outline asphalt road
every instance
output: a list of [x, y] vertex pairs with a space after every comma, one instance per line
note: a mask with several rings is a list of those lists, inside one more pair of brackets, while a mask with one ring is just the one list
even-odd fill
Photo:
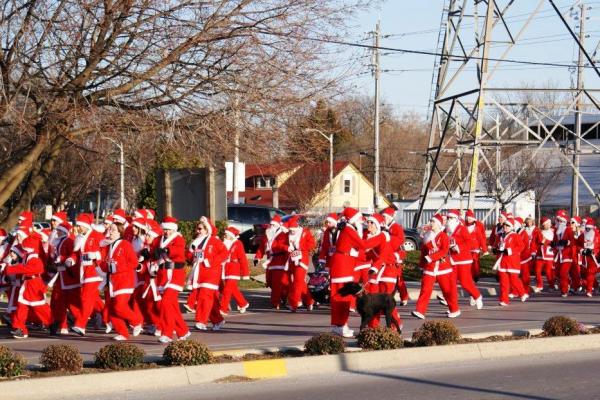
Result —
[[358, 372], [350, 371], [322, 376], [308, 376], [300, 378], [285, 378], [274, 380], [231, 383], [216, 383], [159, 391], [115, 394], [111, 395], [77, 397], [82, 400], [102, 399], [137, 400], [169, 399], [178, 400], [227, 399], [259, 400], [270, 399], [302, 400], [311, 399], [328, 400], [367, 399], [386, 400], [409, 399], [414, 400], [429, 399], [522, 399], [539, 400], [562, 399], [596, 399], [600, 391], [600, 380], [598, 374], [600, 363], [600, 351], [590, 352], [557, 353], [524, 359], [520, 358], [481, 361], [456, 365], [433, 365], [421, 367]]
[[[194, 338], [205, 343], [213, 350], [242, 349], [278, 346], [294, 346], [301, 345], [310, 337], [319, 332], [329, 331], [330, 327], [328, 307], [311, 312], [301, 311], [294, 314], [287, 311], [276, 311], [269, 308], [268, 301], [268, 292], [264, 290], [245, 291], [252, 308], [243, 316], [234, 311], [229, 317], [223, 329], [218, 332], [199, 332], [192, 329]], [[462, 316], [453, 320], [463, 334], [470, 333], [541, 328], [545, 320], [554, 315], [568, 315], [585, 324], [600, 324], [600, 297], [589, 298], [582, 296], [575, 296], [564, 299], [553, 293], [532, 298], [526, 303], [514, 302], [508, 307], [497, 306], [497, 298], [488, 298], [484, 300], [485, 307], [482, 311], [470, 307], [466, 299], [461, 300]], [[90, 360], [99, 348], [111, 342], [114, 334], [108, 335], [92, 329], [88, 330], [89, 335], [83, 338], [75, 335], [64, 336], [58, 339], [41, 332], [31, 331], [29, 339], [16, 340], [10, 337], [8, 327], [4, 326], [0, 328], [0, 345], [7, 346], [23, 354], [30, 363], [36, 363], [41, 350], [50, 344], [62, 342], [77, 345], [85, 359]], [[398, 307], [403, 321], [405, 337], [409, 337], [423, 322], [409, 315], [414, 308], [414, 300], [406, 307]], [[137, 338], [132, 338], [131, 342], [142, 346], [149, 355], [162, 355], [165, 345], [159, 344], [154, 336], [141, 335]], [[429, 319], [446, 317], [445, 309], [432, 300], [430, 309], [427, 315]], [[350, 322], [351, 327], [357, 328], [360, 323], [359, 316], [353, 315]], [[189, 325], [193, 326], [193, 314], [186, 314]]]

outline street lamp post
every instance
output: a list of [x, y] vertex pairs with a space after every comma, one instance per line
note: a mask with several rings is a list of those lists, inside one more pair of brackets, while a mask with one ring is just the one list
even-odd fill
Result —
[[326, 135], [323, 131], [315, 128], [307, 128], [304, 132], [314, 132], [318, 133], [326, 139], [328, 140], [329, 144], [329, 208], [329, 213], [333, 212], [332, 211], [332, 207], [333, 185], [333, 134]]
[[119, 149], [120, 154], [119, 158], [120, 170], [120, 207], [125, 209], [125, 198], [124, 191], [125, 193], [124, 174], [124, 148], [123, 143], [109, 137], [102, 136], [102, 138], [111, 142]]

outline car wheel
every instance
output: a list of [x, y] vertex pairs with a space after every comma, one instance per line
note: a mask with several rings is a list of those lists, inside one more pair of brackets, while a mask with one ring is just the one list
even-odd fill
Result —
[[410, 239], [406, 239], [404, 243], [404, 250], [408, 252], [417, 250], [417, 244], [414, 240]]

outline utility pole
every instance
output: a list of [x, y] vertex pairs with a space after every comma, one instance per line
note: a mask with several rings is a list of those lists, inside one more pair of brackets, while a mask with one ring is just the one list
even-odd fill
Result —
[[238, 108], [238, 104], [239, 104], [237, 95], [236, 93], [234, 100], [234, 130], [235, 128], [234, 137], [234, 150], [233, 173], [233, 183], [232, 187], [233, 191], [233, 203], [238, 205], [239, 201], [239, 189], [237, 184], [239, 171], [238, 165], [239, 163], [239, 125], [238, 123], [239, 119]]
[[582, 92], [584, 85], [584, 61], [583, 46], [585, 38], [585, 30], [586, 8], [584, 2], [579, 5], [580, 9], [580, 25], [579, 40], [581, 45], [579, 49], [577, 67], [577, 98], [575, 108], [575, 134], [573, 158], [574, 168], [572, 178], [571, 216], [579, 215], [579, 179], [577, 172], [580, 166], [581, 130], [582, 121], [581, 120], [581, 104]]
[[374, 34], [373, 74], [375, 81], [375, 102], [374, 125], [374, 187], [373, 208], [373, 212], [376, 212], [379, 206], [378, 196], [379, 194], [379, 157], [380, 111], [380, 56], [379, 52], [380, 40], [380, 22], [378, 20]]

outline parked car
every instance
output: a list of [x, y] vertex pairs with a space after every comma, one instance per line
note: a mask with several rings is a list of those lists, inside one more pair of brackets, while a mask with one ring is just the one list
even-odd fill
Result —
[[256, 205], [236, 204], [231, 204], [227, 206], [228, 220], [228, 225], [237, 228], [240, 232], [240, 238], [247, 253], [254, 253], [258, 247], [259, 242], [256, 238], [257, 232], [255, 228], [264, 225], [268, 225], [275, 215], [286, 216], [285, 212], [276, 208]]
[[404, 228], [405, 238], [404, 247], [405, 251], [410, 251], [419, 250], [422, 243], [422, 239], [417, 229], [409, 228]]

